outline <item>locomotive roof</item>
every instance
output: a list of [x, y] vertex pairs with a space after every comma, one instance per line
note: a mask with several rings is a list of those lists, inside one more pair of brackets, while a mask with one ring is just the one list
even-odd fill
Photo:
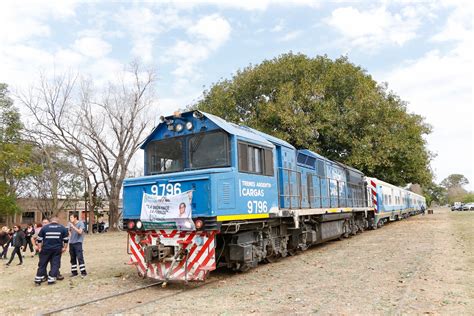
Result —
[[202, 114], [211, 120], [216, 124], [228, 132], [232, 134], [242, 136], [250, 139], [254, 139], [261, 140], [261, 138], [268, 142], [282, 146], [288, 147], [292, 149], [296, 149], [292, 145], [285, 141], [270, 135], [249, 127], [244, 125], [240, 125], [233, 123], [227, 121], [217, 116], [204, 112], [200, 111]]
[[[249, 127], [232, 123], [225, 120], [219, 117], [205, 112], [199, 111], [205, 117], [224, 130], [230, 134], [238, 136], [249, 140], [257, 143], [261, 145], [273, 148], [275, 144], [280, 146], [284, 146], [293, 149], [295, 148], [292, 145], [282, 140], [272, 136]], [[161, 125], [166, 123], [159, 123], [155, 128], [151, 134], [147, 137], [141, 146], [143, 150], [147, 143], [152, 140], [157, 131]], [[190, 111], [179, 114], [182, 117], [192, 117], [194, 111]], [[164, 119], [173, 119], [174, 116], [169, 116]]]

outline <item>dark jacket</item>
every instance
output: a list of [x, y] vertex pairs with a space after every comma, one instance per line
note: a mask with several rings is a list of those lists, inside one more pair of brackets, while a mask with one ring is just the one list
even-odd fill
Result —
[[38, 234], [37, 243], [43, 243], [42, 250], [61, 250], [65, 244], [67, 244], [69, 240], [69, 236], [68, 231], [65, 227], [60, 224], [53, 222], [42, 227], [42, 228]]
[[13, 241], [12, 245], [15, 247], [21, 247], [25, 246], [26, 243], [25, 234], [23, 231], [19, 230], [17, 232], [13, 234]]
[[10, 239], [10, 237], [8, 233], [6, 232], [1, 231], [0, 234], [0, 246], [2, 246], [8, 243]]
[[31, 238], [35, 233], [35, 231], [33, 227], [32, 229], [29, 233], [28, 231], [28, 228], [25, 228], [24, 233], [25, 233], [25, 237], [27, 238]]

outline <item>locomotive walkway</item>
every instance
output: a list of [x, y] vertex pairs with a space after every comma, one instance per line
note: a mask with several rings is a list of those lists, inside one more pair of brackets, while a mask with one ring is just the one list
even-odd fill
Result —
[[[53, 286], [34, 287], [32, 281], [38, 259], [26, 257], [24, 266], [0, 267], [0, 291], [4, 293], [2, 314], [43, 314], [56, 311], [53, 315], [92, 314], [148, 314], [153, 313], [180, 314], [319, 313], [398, 314], [402, 313], [415, 314], [429, 313], [456, 314], [470, 314], [474, 307], [474, 212], [451, 212], [447, 209], [435, 209], [435, 215], [416, 216], [409, 219], [392, 223], [374, 231], [368, 231], [354, 237], [317, 246], [296, 256], [285, 258], [275, 263], [262, 265], [246, 273], [235, 274], [225, 270], [216, 271], [207, 282], [187, 285], [169, 284], [167, 288], [152, 286], [154, 281], [139, 279], [132, 267], [123, 264], [128, 261], [125, 251], [126, 242], [125, 233], [110, 233], [88, 236], [85, 245], [86, 257], [91, 268], [90, 276], [85, 279], [67, 279]], [[61, 271], [66, 275], [69, 267], [67, 254], [63, 259]], [[76, 304], [83, 305], [69, 309]]]

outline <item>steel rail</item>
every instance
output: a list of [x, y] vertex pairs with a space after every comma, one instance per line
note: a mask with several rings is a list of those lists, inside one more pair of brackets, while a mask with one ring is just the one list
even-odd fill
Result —
[[[47, 316], [55, 314], [87, 305], [113, 298], [131, 293], [159, 285], [164, 285], [165, 283], [164, 281], [160, 281], [137, 288], [118, 293], [113, 294], [99, 298], [73, 305], [42, 313], [38, 314], [42, 316]], [[203, 283], [193, 287], [184, 289], [158, 297], [148, 302], [129, 308], [114, 311], [114, 314], [121, 313], [137, 308], [141, 308], [142, 307], [156, 302], [169, 297], [178, 295], [188, 291], [196, 289], [206, 285], [208, 285], [216, 282], [220, 280], [215, 278], [215, 280]]]
[[178, 295], [190, 291], [209, 285], [216, 282], [220, 280], [221, 279], [216, 279], [208, 282], [204, 282], [196, 286], [190, 288], [186, 288], [173, 293], [170, 293], [156, 298], [152, 300], [133, 307], [121, 309], [113, 312], [115, 313], [113, 314], [122, 314], [133, 310], [138, 308], [142, 308], [145, 306], [150, 305], [164, 299]]
[[42, 316], [47, 316], [62, 312], [68, 310], [94, 303], [112, 298], [124, 295], [141, 290], [155, 286], [164, 284], [163, 283], [163, 281], [160, 281], [137, 288], [118, 293], [113, 294], [92, 300], [73, 305], [42, 313], [38, 314]]

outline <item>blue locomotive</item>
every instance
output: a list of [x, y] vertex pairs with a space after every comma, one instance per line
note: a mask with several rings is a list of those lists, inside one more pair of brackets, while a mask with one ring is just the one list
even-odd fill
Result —
[[330, 160], [307, 149], [299, 150], [282, 140], [248, 127], [231, 123], [213, 115], [197, 110], [161, 118], [161, 122], [141, 145], [145, 154], [144, 177], [125, 179], [123, 195], [123, 210], [124, 226], [128, 230], [131, 264], [135, 265], [141, 275], [160, 280], [204, 280], [210, 271], [221, 265], [243, 272], [263, 261], [270, 262], [325, 241], [348, 236], [369, 228], [377, 228], [387, 221], [401, 219], [424, 210], [425, 200], [421, 196], [373, 178], [368, 178], [358, 170]]

